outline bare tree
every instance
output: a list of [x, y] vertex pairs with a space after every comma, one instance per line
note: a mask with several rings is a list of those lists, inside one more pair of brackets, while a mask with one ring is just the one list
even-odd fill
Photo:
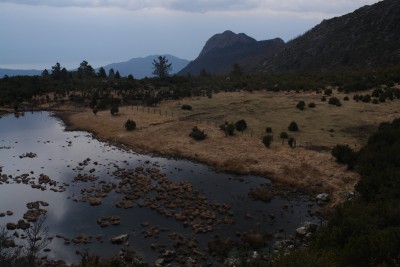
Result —
[[15, 266], [17, 261], [20, 257], [21, 252], [20, 248], [16, 245], [12, 236], [10, 236], [7, 230], [4, 226], [0, 226], [0, 266], [5, 267], [11, 266]]
[[47, 246], [51, 242], [49, 238], [49, 232], [48, 227], [44, 225], [45, 219], [46, 221], [46, 217], [43, 213], [43, 215], [39, 216], [38, 220], [31, 225], [31, 226], [24, 231], [27, 237], [27, 244], [25, 244], [25, 248], [27, 252], [27, 256], [30, 266], [36, 266], [36, 262], [38, 258], [38, 253]]

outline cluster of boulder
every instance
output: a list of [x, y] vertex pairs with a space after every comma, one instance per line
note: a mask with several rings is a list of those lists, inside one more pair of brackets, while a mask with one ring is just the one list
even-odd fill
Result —
[[37, 157], [37, 154], [32, 152], [27, 152], [19, 156], [19, 158], [33, 158]]
[[39, 216], [44, 215], [47, 213], [47, 210], [46, 210], [40, 207], [45, 207], [49, 205], [47, 202], [43, 201], [34, 201], [36, 202], [31, 202], [26, 205], [28, 209], [28, 210], [23, 216], [23, 218], [29, 222], [34, 222], [38, 220]]

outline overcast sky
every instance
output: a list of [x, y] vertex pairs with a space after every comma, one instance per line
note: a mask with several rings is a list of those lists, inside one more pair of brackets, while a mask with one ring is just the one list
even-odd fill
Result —
[[86, 60], [94, 67], [116, 62], [125, 61], [135, 57], [143, 57], [156, 54], [171, 54], [181, 58], [192, 60], [196, 58], [206, 42], [212, 35], [228, 30], [238, 33], [242, 32], [258, 40], [264, 40], [280, 37], [286, 42], [318, 24], [323, 20], [349, 13], [360, 7], [378, 2], [380, 0], [139, 0], [0, 0], [0, 68], [31, 69], [49, 69], [57, 62], [68, 69], [79, 67], [80, 62]]

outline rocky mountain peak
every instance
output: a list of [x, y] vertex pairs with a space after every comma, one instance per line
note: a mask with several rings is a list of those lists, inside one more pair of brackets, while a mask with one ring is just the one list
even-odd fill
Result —
[[237, 34], [231, 31], [228, 30], [222, 33], [216, 34], [209, 39], [206, 43], [199, 56], [200, 57], [204, 56], [219, 49], [221, 49], [229, 47], [236, 44], [243, 44], [256, 43], [257, 41], [243, 33], [241, 33]]

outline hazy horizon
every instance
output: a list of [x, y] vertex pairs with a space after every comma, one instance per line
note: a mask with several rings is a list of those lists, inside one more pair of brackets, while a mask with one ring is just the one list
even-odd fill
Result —
[[0, 51], [0, 68], [17, 69], [49, 69], [57, 62], [68, 69], [79, 68], [79, 63], [86, 60], [95, 68], [112, 63], [126, 61], [133, 58], [162, 54], [169, 54], [183, 59], [192, 60], [196, 58], [207, 40], [215, 34], [228, 30], [238, 33], [244, 33], [258, 40], [281, 38], [286, 42], [300, 35], [318, 24], [323, 20], [349, 13], [365, 5], [379, 2], [379, 0], [334, 0], [328, 2], [324, 0], [311, 0], [306, 2], [301, 0], [259, 0], [231, 1], [225, 0], [212, 2], [199, 0], [189, 2], [181, 0], [163, 1], [159, 0], [139, 1], [113, 0], [79, 0], [75, 1], [59, 0], [0, 0], [0, 33], [2, 37], [2, 43]]

